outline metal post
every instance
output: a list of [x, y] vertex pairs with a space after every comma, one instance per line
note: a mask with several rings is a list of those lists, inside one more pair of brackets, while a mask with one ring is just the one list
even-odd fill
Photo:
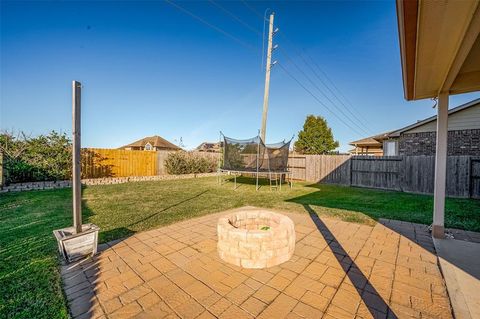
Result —
[[446, 174], [447, 152], [448, 126], [448, 112], [449, 96], [448, 92], [441, 92], [438, 98], [436, 143], [435, 164], [435, 174], [434, 197], [434, 210], [433, 215], [432, 236], [436, 238], [444, 238], [444, 220], [445, 202]]
[[222, 184], [221, 181], [221, 163], [223, 156], [223, 148], [221, 146], [221, 138], [222, 134], [220, 130], [219, 137], [219, 146], [221, 150], [221, 155], [219, 157], [217, 171], [217, 184]]
[[261, 142], [260, 136], [257, 144], [257, 148], [256, 165], [256, 192], [258, 189], [258, 183], [259, 167], [259, 156], [260, 140]]
[[72, 131], [73, 136], [72, 151], [72, 162], [73, 166], [72, 175], [73, 203], [73, 212], [74, 226], [76, 233], [81, 233], [82, 231], [81, 193], [81, 83], [76, 81], [72, 81], [72, 122], [73, 126]]
[[263, 141], [265, 141], [266, 129], [267, 115], [268, 111], [269, 93], [270, 74], [271, 68], [272, 46], [273, 41], [273, 37], [274, 29], [273, 31], [274, 23], [273, 25], [274, 19], [274, 13], [270, 14], [269, 27], [269, 35], [268, 40], [267, 59], [266, 66], [265, 85], [264, 98], [262, 118], [261, 133], [260, 135]]

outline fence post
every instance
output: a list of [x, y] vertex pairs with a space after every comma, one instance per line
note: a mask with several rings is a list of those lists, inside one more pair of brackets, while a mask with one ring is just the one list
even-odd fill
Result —
[[4, 186], [5, 182], [4, 176], [3, 161], [3, 154], [4, 153], [0, 152], [0, 189]]
[[399, 183], [400, 191], [402, 191], [403, 192], [405, 188], [406, 174], [406, 157], [404, 156], [400, 157], [402, 158], [401, 164], [399, 166]]
[[352, 171], [354, 156], [351, 156], [349, 160], [349, 166], [350, 164], [349, 173], [349, 186], [352, 186]]
[[467, 168], [467, 172], [466, 176], [468, 185], [468, 197], [466, 198], [473, 198], [473, 187], [472, 170], [472, 157], [469, 157], [468, 159]]

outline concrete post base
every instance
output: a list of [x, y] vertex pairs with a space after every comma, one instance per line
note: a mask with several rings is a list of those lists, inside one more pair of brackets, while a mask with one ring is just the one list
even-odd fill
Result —
[[444, 226], [438, 225], [432, 225], [432, 237], [434, 238], [441, 239], [445, 238], [444, 230]]

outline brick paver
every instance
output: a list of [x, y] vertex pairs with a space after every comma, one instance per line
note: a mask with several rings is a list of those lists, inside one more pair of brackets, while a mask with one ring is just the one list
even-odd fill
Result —
[[374, 227], [319, 217], [310, 210], [310, 214], [286, 214], [294, 221], [297, 239], [295, 252], [290, 261], [270, 268], [255, 270], [241, 268], [224, 262], [217, 256], [217, 219], [225, 213], [215, 214], [136, 234], [128, 238], [101, 245], [99, 255], [76, 264], [62, 267], [64, 286], [72, 317], [77, 318], [322, 318], [452, 318], [450, 305], [442, 276], [438, 266], [432, 241], [424, 225], [383, 220]]

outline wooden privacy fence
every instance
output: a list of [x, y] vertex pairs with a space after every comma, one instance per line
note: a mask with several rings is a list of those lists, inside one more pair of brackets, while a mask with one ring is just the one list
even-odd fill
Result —
[[129, 150], [107, 149], [88, 148], [90, 149], [82, 149], [82, 178], [120, 177], [137, 176], [149, 176], [157, 174], [157, 152], [153, 151], [137, 151]]
[[292, 173], [292, 178], [296, 180], [300, 180], [312, 182], [326, 182], [338, 184], [349, 184], [350, 177], [349, 173], [350, 167], [348, 161], [351, 157], [347, 155], [299, 155], [294, 153], [290, 153], [288, 164], [289, 168]]
[[[174, 151], [153, 151], [131, 150], [107, 149], [90, 148], [86, 149], [82, 149], [82, 178], [122, 177], [141, 176], [166, 175], [165, 161], [170, 153], [176, 152]], [[195, 155], [218, 160], [220, 153], [196, 152], [190, 152]]]
[[[354, 156], [342, 155], [297, 155], [291, 154], [289, 158], [289, 165], [294, 179], [318, 183], [327, 183], [361, 187], [375, 188], [427, 194], [433, 193], [434, 187], [435, 156], [407, 156], [385, 157]], [[448, 196], [470, 198], [480, 198], [480, 157], [464, 156], [448, 156], [447, 161], [447, 177], [446, 192]]]
[[[302, 155], [290, 153], [288, 165], [294, 179], [317, 183], [325, 183], [419, 193], [432, 194], [434, 189], [434, 178], [435, 156], [410, 156], [380, 157], [337, 155]], [[166, 175], [165, 161], [171, 151], [140, 151], [109, 149], [82, 149], [82, 178], [118, 177]], [[448, 196], [471, 198], [480, 198], [480, 157], [464, 156], [448, 156], [447, 161], [447, 177], [446, 192]], [[196, 155], [218, 160], [221, 155], [220, 153], [192, 152]]]

